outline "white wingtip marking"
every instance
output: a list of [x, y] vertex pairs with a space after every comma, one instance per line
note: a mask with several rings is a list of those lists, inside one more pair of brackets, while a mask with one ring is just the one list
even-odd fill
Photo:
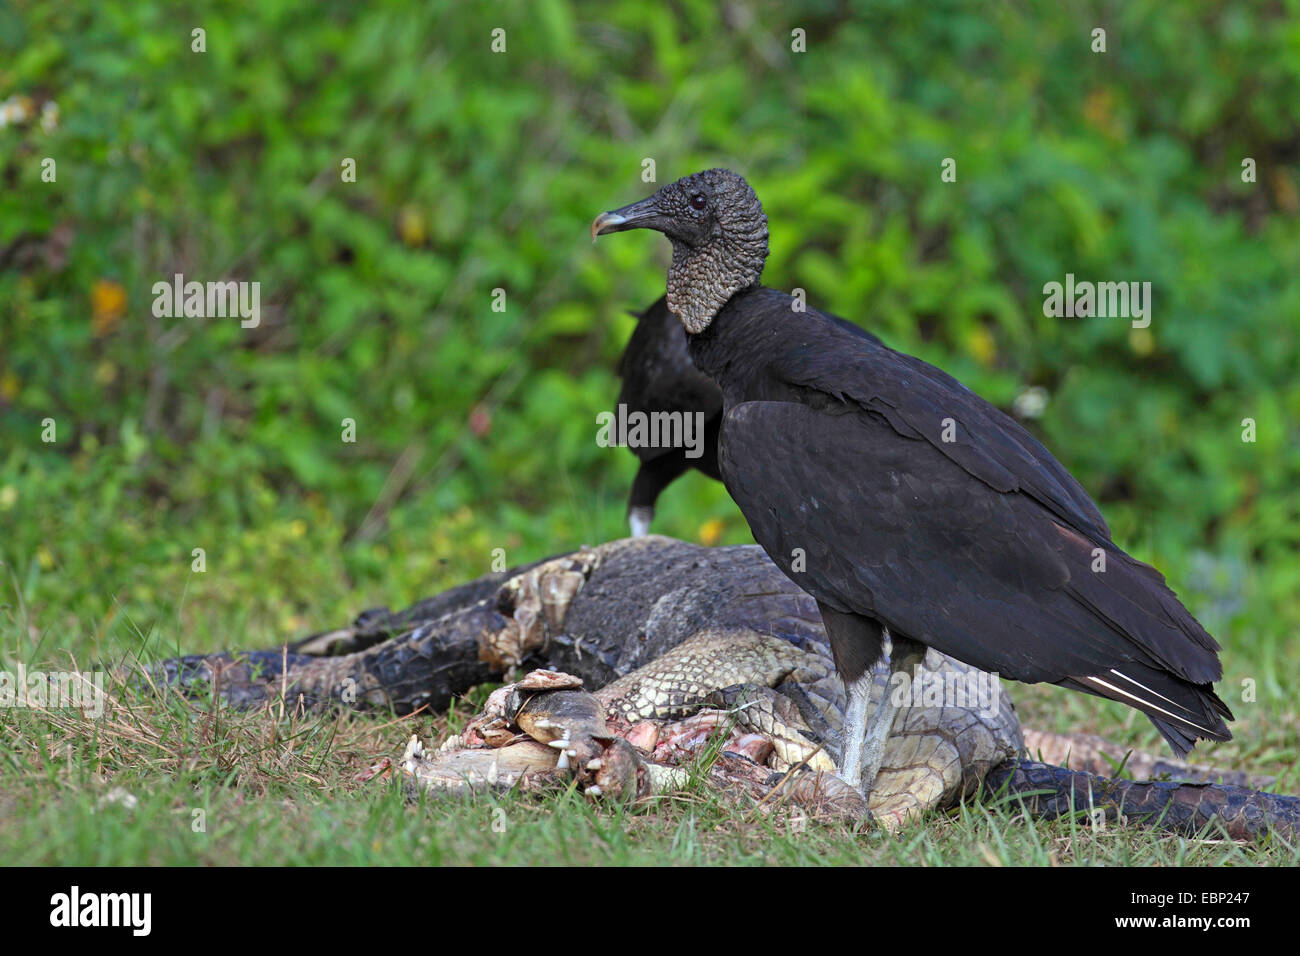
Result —
[[1150, 701], [1137, 696], [1095, 676], [1089, 676], [1076, 679], [1106, 688], [1131, 700], [1137, 701], [1145, 706], [1213, 737], [1218, 735], [1216, 732], [1184, 717], [1162, 708]]
[[1112, 668], [1109, 672], [1121, 678], [1166, 701], [1175, 706], [1181, 706], [1175, 701], [1145, 685], [1129, 676], [1118, 671]]

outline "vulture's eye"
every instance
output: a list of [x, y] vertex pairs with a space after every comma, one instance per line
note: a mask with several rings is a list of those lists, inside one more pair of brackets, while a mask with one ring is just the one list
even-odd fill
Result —
[[703, 210], [707, 204], [707, 200], [703, 193], [695, 193], [690, 198], [691, 207], [697, 210]]

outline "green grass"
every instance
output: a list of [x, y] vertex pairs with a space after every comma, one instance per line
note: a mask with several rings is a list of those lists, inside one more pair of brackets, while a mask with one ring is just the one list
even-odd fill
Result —
[[[701, 787], [628, 806], [590, 801], [572, 789], [552, 793], [429, 799], [412, 804], [392, 781], [382, 777], [359, 783], [354, 776], [384, 754], [395, 755], [406, 734], [430, 732], [429, 719], [386, 721], [339, 715], [297, 722], [266, 713], [215, 716], [202, 710], [136, 701], [85, 734], [70, 733], [68, 722], [30, 714], [5, 717], [5, 735], [19, 744], [5, 761], [0, 810], [9, 823], [0, 833], [0, 853], [6, 861], [34, 864], [269, 865], [441, 864], [584, 865], [670, 864], [1087, 865], [1300, 864], [1300, 848], [1285, 845], [1241, 846], [1228, 841], [1186, 839], [1134, 828], [1109, 827], [1096, 833], [1085, 823], [1035, 821], [1015, 807], [971, 805], [888, 835], [838, 824], [785, 825], [729, 802], [725, 796]], [[107, 796], [124, 792], [135, 798], [132, 808]]]

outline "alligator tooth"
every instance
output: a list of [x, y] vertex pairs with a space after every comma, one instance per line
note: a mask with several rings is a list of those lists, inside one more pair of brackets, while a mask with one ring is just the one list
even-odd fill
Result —
[[587, 763], [586, 768], [589, 771], [598, 771], [602, 768], [603, 764], [602, 760], [598, 758], [594, 758]]
[[603, 792], [600, 787], [596, 785], [588, 786], [584, 791], [584, 794], [588, 796], [595, 797], [601, 796]]
[[555, 767], [560, 770], [568, 770], [570, 767], [567, 751], [561, 751], [559, 758]]
[[486, 780], [489, 786], [495, 786], [498, 781], [498, 776], [499, 770], [498, 761], [495, 756], [487, 771], [486, 776]]
[[418, 737], [413, 735], [408, 743], [402, 756], [402, 761], [409, 772], [414, 772], [415, 761], [424, 757], [425, 755], [424, 747]]

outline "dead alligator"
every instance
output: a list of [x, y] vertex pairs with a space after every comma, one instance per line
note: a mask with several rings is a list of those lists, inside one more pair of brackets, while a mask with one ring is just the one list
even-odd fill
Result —
[[[679, 785], [682, 767], [721, 732], [725, 741], [709, 773], [712, 782], [764, 802], [779, 794], [820, 813], [862, 815], [862, 797], [828, 773], [838, 758], [844, 698], [815, 602], [789, 581], [756, 546], [706, 548], [658, 536], [617, 541], [480, 578], [395, 613], [382, 609], [365, 612], [351, 625], [273, 650], [187, 657], [156, 664], [158, 675], [189, 690], [212, 689], [235, 706], [257, 706], [284, 695], [305, 705], [440, 711], [473, 686], [535, 671], [495, 692], [465, 732], [435, 752], [413, 741], [398, 764], [412, 788], [525, 787], [573, 777], [592, 796], [639, 796]], [[1143, 754], [1128, 754], [1127, 773], [1169, 779], [1143, 782], [1101, 776], [1125, 755], [1124, 749], [1092, 737], [1024, 731], [997, 679], [931, 650], [914, 687], [886, 689], [887, 661], [880, 668], [875, 693], [900, 692], [908, 699], [894, 726], [884, 766], [869, 799], [872, 816], [890, 827], [981, 794], [1010, 797], [1041, 818], [1083, 813], [1097, 826], [1105, 819], [1184, 832], [1255, 840], [1274, 830], [1293, 840], [1300, 832], [1300, 798], [1260, 792], [1243, 776]]]

